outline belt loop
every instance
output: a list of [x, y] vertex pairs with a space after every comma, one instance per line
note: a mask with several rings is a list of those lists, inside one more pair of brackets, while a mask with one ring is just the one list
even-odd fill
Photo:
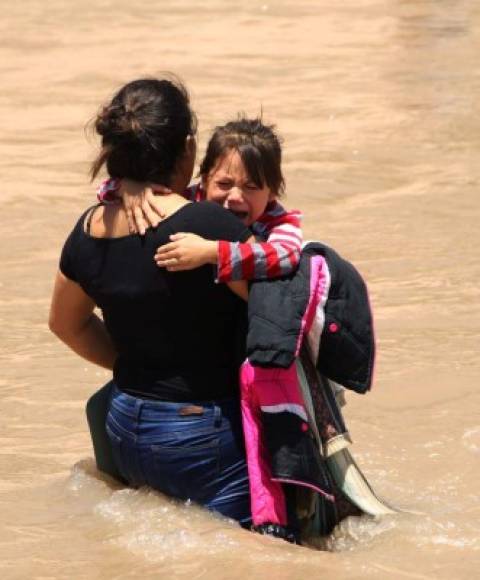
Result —
[[214, 405], [214, 427], [218, 429], [221, 425], [222, 419], [222, 413], [221, 409], [218, 405]]

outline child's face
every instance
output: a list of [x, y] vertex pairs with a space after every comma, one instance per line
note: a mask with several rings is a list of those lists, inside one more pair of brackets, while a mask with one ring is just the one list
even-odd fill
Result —
[[236, 215], [245, 225], [249, 226], [263, 214], [269, 201], [273, 200], [276, 196], [266, 185], [261, 189], [251, 180], [247, 172], [239, 154], [236, 150], [231, 150], [220, 159], [207, 178], [203, 180], [203, 186], [205, 190], [206, 199], [218, 203]]

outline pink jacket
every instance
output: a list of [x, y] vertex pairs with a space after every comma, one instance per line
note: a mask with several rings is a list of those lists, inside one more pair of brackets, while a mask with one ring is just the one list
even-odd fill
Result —
[[[336, 266], [329, 263], [326, 256], [312, 252], [300, 264], [299, 273], [308, 284], [300, 322], [296, 327], [298, 334], [295, 341], [292, 363], [285, 368], [255, 366], [248, 360], [243, 364], [240, 375], [241, 403], [251, 494], [252, 518], [255, 525], [271, 523], [287, 526], [287, 515], [282, 483], [295, 484], [311, 489], [329, 501], [335, 502], [335, 491], [326, 463], [323, 459], [324, 446], [338, 435], [346, 435], [346, 429], [336, 403], [322, 387], [322, 380], [318, 372], [318, 359], [322, 352], [320, 346], [327, 333], [335, 333], [345, 320], [329, 321], [327, 310], [329, 295], [332, 290], [332, 270]], [[313, 411], [311, 404], [306, 404], [300, 383], [297, 361], [301, 358], [310, 390], [308, 397], [313, 399]], [[288, 281], [286, 295], [282, 289], [278, 299], [280, 308], [289, 302]], [[269, 286], [268, 298], [276, 299]], [[298, 294], [298, 286], [293, 286], [296, 298]], [[373, 363], [369, 359], [367, 367], [371, 370]], [[279, 332], [279, 343], [283, 345], [283, 338]], [[367, 382], [369, 387], [372, 379], [369, 373]], [[368, 298], [362, 303], [367, 309]]]

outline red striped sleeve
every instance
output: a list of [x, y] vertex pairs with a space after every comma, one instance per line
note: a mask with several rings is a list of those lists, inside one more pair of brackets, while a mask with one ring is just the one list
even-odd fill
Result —
[[273, 244], [269, 243], [260, 243], [261, 246], [265, 252], [266, 260], [267, 278], [274, 278], [280, 276], [281, 272], [279, 260], [279, 256]]
[[277, 202], [270, 206], [268, 210], [258, 220], [265, 241], [252, 244], [240, 243], [219, 242], [218, 267], [218, 281], [223, 282], [242, 279], [249, 280], [271, 279], [289, 274], [297, 268], [299, 262], [303, 238], [300, 223], [301, 214], [297, 211], [288, 212]]
[[289, 246], [285, 244], [281, 244], [288, 250], [290, 250], [288, 254], [288, 256], [290, 263], [292, 267], [292, 271], [296, 269], [299, 263], [300, 259], [300, 248], [296, 247]]
[[238, 248], [240, 251], [241, 256], [242, 276], [243, 279], [248, 280], [255, 278], [255, 259], [253, 251], [253, 244], [245, 243], [239, 243]]
[[301, 247], [302, 241], [303, 239], [300, 230], [296, 231], [287, 230], [278, 228], [276, 228], [269, 234], [268, 240], [270, 243], [274, 243], [278, 242], [286, 244], [292, 246], [296, 246]]
[[222, 240], [218, 241], [218, 252], [217, 265], [218, 267], [217, 278], [219, 282], [225, 282], [231, 280], [232, 272], [232, 264], [231, 257], [230, 242]]
[[289, 224], [295, 227], [300, 228], [300, 214], [296, 212], [286, 212], [285, 214], [276, 216], [272, 216], [267, 214], [258, 219], [259, 222], [264, 224], [268, 229], [274, 228], [279, 225]]

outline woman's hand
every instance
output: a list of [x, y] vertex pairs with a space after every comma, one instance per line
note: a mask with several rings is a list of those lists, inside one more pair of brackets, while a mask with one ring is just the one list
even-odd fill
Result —
[[155, 227], [166, 215], [162, 208], [161, 198], [154, 194], [166, 194], [171, 193], [170, 189], [164, 186], [155, 184], [150, 185], [123, 179], [120, 186], [118, 193], [122, 200], [123, 206], [125, 210], [130, 232], [144, 235], [147, 228], [151, 226]]
[[180, 232], [170, 236], [170, 242], [158, 248], [154, 258], [159, 267], [164, 267], [171, 272], [194, 269], [206, 264], [217, 264], [217, 242], [205, 239], [197, 235], [190, 233], [184, 233]]

